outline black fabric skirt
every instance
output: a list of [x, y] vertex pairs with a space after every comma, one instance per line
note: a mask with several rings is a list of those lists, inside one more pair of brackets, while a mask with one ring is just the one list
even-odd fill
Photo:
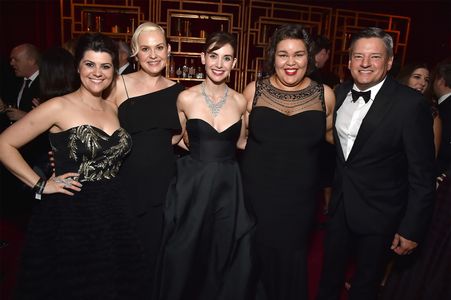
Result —
[[43, 195], [43, 199], [35, 208], [28, 229], [16, 291], [16, 299], [104, 299], [147, 299], [146, 283], [149, 273], [144, 262], [142, 250], [120, 197], [119, 186], [116, 179], [99, 182], [84, 182], [81, 191], [72, 196], [61, 194]]

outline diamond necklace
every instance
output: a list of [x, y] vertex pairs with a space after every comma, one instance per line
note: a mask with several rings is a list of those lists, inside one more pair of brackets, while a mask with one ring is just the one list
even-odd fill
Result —
[[225, 89], [225, 93], [223, 97], [216, 103], [213, 102], [210, 97], [206, 94], [205, 89], [205, 82], [203, 82], [202, 85], [202, 94], [204, 97], [205, 101], [211, 112], [214, 117], [216, 117], [219, 113], [221, 109], [224, 105], [225, 104], [228, 93], [228, 86], [226, 85]]

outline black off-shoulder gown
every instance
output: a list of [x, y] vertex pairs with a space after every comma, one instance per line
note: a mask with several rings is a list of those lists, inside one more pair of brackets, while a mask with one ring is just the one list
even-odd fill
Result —
[[131, 135], [133, 147], [123, 164], [119, 175], [122, 185], [122, 191], [126, 200], [129, 211], [133, 218], [137, 232], [150, 265], [153, 270], [159, 248], [163, 221], [162, 203], [164, 202], [169, 184], [175, 173], [175, 157], [171, 140], [174, 133], [181, 129], [176, 106], [177, 95], [185, 88], [179, 84], [175, 84], [167, 88], [148, 94], [129, 98], [119, 106], [118, 112], [121, 125]]

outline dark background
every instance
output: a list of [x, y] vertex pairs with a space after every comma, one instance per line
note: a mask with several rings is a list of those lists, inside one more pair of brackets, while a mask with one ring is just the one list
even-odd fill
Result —
[[[290, 2], [327, 7], [338, 8], [411, 17], [411, 26], [406, 61], [421, 60], [433, 65], [451, 54], [451, 0], [416, 1], [397, 0], [369, 0], [335, 1], [311, 0], [307, 1], [297, 0], [282, 0], [282, 2]], [[61, 44], [60, 35], [60, 9], [59, 0], [0, 0], [0, 57], [4, 63], [8, 59], [10, 50], [16, 45], [26, 42], [33, 43], [42, 49]], [[135, 0], [134, 4], [144, 3], [148, 4], [141, 9], [147, 16], [149, 4], [153, 0]]]

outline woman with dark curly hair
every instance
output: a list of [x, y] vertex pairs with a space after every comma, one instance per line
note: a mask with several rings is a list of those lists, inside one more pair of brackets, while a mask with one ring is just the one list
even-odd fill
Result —
[[303, 25], [289, 24], [280, 27], [275, 31], [270, 41], [267, 58], [267, 77], [248, 84], [243, 93], [247, 100], [248, 122], [248, 137], [241, 164], [245, 197], [255, 212], [257, 224], [256, 233], [256, 246], [258, 258], [259, 278], [267, 299], [276, 300], [307, 299], [307, 255], [308, 243], [314, 220], [318, 192], [320, 187], [320, 172], [319, 150], [326, 137], [331, 143], [332, 116], [335, 100], [333, 92], [329, 87], [311, 80], [307, 75], [313, 65], [310, 53], [310, 37]]

